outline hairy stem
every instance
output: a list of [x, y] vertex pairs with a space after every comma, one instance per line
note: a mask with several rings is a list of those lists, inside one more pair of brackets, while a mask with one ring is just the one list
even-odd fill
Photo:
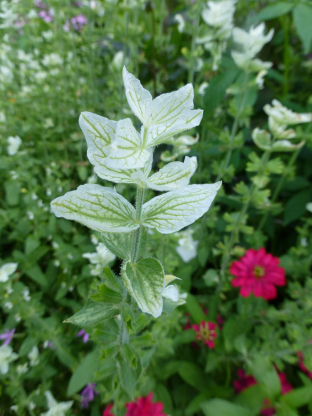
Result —
[[[131, 260], [134, 264], [136, 262], [138, 253], [139, 251], [140, 243], [142, 231], [142, 227], [140, 226], [139, 228], [134, 231], [133, 237], [131, 243]], [[144, 199], [145, 189], [138, 186], [137, 188], [136, 203], [136, 220], [139, 224], [140, 223], [142, 215], [142, 209], [144, 201]]]

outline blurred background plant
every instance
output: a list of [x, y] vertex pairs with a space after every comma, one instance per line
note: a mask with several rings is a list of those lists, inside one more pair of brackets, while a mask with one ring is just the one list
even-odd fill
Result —
[[[0, 222], [1, 244], [0, 267], [0, 381], [0, 415], [80, 414], [101, 415], [109, 402], [116, 405], [105, 413], [140, 415], [138, 407], [161, 403], [156, 410], [172, 416], [193, 415], [306, 415], [312, 412], [311, 300], [312, 296], [311, 138], [312, 4], [310, 0], [282, 1], [195, 1], [84, 0], [8, 1], [0, 0], [0, 172]], [[79, 112], [90, 111], [114, 120], [131, 116], [120, 74], [124, 64], [154, 96], [173, 91], [191, 81], [195, 90], [195, 107], [205, 110], [201, 126], [156, 147], [153, 168], [155, 172], [171, 160], [182, 161], [185, 155], [198, 157], [199, 167], [193, 179], [194, 183], [211, 183], [222, 178], [223, 185], [210, 211], [188, 229], [172, 235], [162, 235], [154, 230], [149, 236], [147, 253], [163, 262], [167, 273], [180, 277], [178, 284], [186, 296], [186, 304], [157, 320], [146, 314], [124, 314], [129, 342], [126, 348], [115, 349], [120, 331], [118, 318], [83, 329], [62, 322], [78, 311], [103, 283], [112, 277], [110, 267], [117, 272], [121, 263], [105, 248], [101, 235], [78, 224], [54, 217], [50, 212], [50, 201], [86, 182], [112, 186], [96, 176], [86, 157], [87, 145], [78, 124]], [[255, 289], [246, 299], [231, 283], [234, 278], [233, 262], [246, 263], [246, 255], [252, 272], [263, 283], [267, 277], [266, 268], [269, 263], [285, 269], [285, 285], [277, 288], [277, 296], [266, 301]], [[116, 190], [134, 202], [135, 190], [118, 183]], [[249, 251], [263, 248], [274, 257], [250, 257]], [[149, 189], [148, 198], [156, 193]]]

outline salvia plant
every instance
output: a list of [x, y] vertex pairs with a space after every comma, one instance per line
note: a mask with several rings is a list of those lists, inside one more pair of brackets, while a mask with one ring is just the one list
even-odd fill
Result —
[[[143, 88], [140, 81], [123, 68], [123, 78], [126, 96], [131, 109], [142, 124], [139, 134], [130, 118], [115, 121], [87, 112], [82, 113], [79, 121], [88, 145], [88, 158], [95, 167], [95, 171], [100, 178], [118, 183], [133, 184], [137, 187], [135, 208], [113, 188], [87, 184], [52, 201], [52, 209], [56, 216], [77, 221], [103, 234], [103, 240], [110, 251], [123, 260], [121, 275], [123, 286], [136, 302], [142, 312], [149, 313], [156, 318], [184, 302], [175, 285], [168, 285], [177, 277], [166, 275], [162, 264], [155, 258], [143, 256], [149, 230], [154, 228], [162, 234], [173, 233], [193, 223], [208, 210], [221, 184], [189, 185], [190, 179], [197, 167], [196, 157], [186, 157], [184, 162], [171, 162], [150, 176], [154, 148], [170, 139], [174, 135], [199, 125], [202, 118], [202, 110], [193, 110], [193, 86], [189, 84], [172, 93], [165, 94], [153, 99], [149, 91]], [[166, 192], [144, 203], [144, 195], [147, 188]], [[98, 305], [92, 302], [88, 304], [87, 315], [94, 313], [93, 308], [98, 311]], [[120, 301], [124, 300], [125, 293], [120, 292]], [[108, 313], [103, 304], [103, 316]], [[83, 314], [80, 314], [80, 322], [84, 323]]]

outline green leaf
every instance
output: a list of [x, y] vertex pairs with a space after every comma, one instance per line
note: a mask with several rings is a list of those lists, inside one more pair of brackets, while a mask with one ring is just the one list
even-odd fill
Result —
[[149, 258], [141, 260], [137, 263], [127, 263], [124, 265], [122, 275], [125, 285], [129, 292], [136, 301], [141, 310], [146, 313], [149, 313], [156, 318], [160, 316], [162, 312], [163, 304], [162, 292], [164, 287], [164, 271], [159, 261], [153, 258]]
[[225, 400], [217, 399], [213, 399], [208, 401], [201, 404], [201, 408], [206, 416], [254, 416], [254, 413], [247, 409], [243, 407], [233, 403], [231, 403]]
[[46, 287], [48, 283], [48, 282], [45, 275], [37, 264], [33, 266], [28, 268], [24, 270], [25, 274], [42, 287]]
[[196, 323], [198, 324], [206, 319], [205, 315], [202, 309], [194, 296], [190, 294], [189, 293], [186, 299], [186, 307], [191, 316]]
[[294, 7], [294, 3], [284, 2], [276, 2], [265, 7], [257, 14], [256, 19], [256, 20], [260, 22], [260, 21], [273, 19], [277, 17], [279, 17], [287, 13]]
[[[137, 368], [132, 367], [126, 358], [122, 357], [118, 360], [119, 362], [119, 378], [122, 386], [126, 392], [129, 396], [132, 401], [133, 399], [134, 393], [138, 377], [139, 377], [141, 371], [141, 367], [142, 366], [138, 365]], [[139, 360], [137, 364], [140, 364]]]
[[118, 257], [122, 259], [127, 261], [130, 260], [131, 254], [130, 248], [131, 246], [131, 233], [102, 233], [102, 238], [105, 245], [110, 251]]
[[205, 109], [204, 107], [206, 117], [211, 115], [218, 106], [223, 100], [227, 89], [235, 80], [239, 74], [240, 70], [235, 68], [236, 69], [231, 69], [227, 70], [223, 73], [213, 78], [205, 92], [204, 101]]
[[167, 192], [167, 193], [156, 197], [143, 205], [142, 224], [148, 227], [155, 228], [161, 233], [166, 234], [177, 231], [193, 223], [207, 212], [212, 202], [221, 186], [221, 181], [213, 184], [197, 185], [189, 185], [180, 190]]
[[257, 380], [258, 382], [262, 383], [266, 390], [268, 396], [273, 399], [281, 393], [281, 385], [279, 377], [276, 370], [274, 369], [273, 365], [268, 357], [258, 355], [254, 359], [250, 364], [251, 372]]
[[119, 314], [120, 310], [116, 307], [104, 305], [101, 303], [94, 302], [92, 301], [88, 301], [84, 308], [75, 314], [71, 317], [65, 320], [64, 323], [69, 323], [77, 325], [84, 328], [89, 326], [93, 326], [98, 324], [101, 322], [114, 317]]
[[295, 389], [283, 396], [283, 401], [290, 406], [294, 408], [297, 408], [303, 406], [312, 402], [312, 386], [310, 385], [308, 386], [301, 387]]
[[301, 216], [305, 214], [306, 210], [305, 206], [306, 206], [307, 203], [311, 201], [312, 196], [311, 193], [312, 193], [309, 189], [300, 192], [296, 194], [291, 198], [288, 201], [285, 205], [284, 216], [284, 221], [283, 225], [285, 226], [301, 217]]
[[85, 356], [84, 358], [75, 371], [72, 375], [69, 382], [67, 390], [67, 396], [70, 396], [76, 393], [85, 386], [92, 381], [93, 372], [97, 369], [99, 360], [99, 354], [97, 351], [93, 351], [93, 352]]
[[235, 401], [235, 403], [244, 407], [248, 408], [258, 414], [263, 406], [263, 401], [266, 397], [266, 393], [263, 388], [260, 384], [258, 384], [249, 387], [236, 396]]
[[114, 304], [118, 304], [122, 301], [123, 297], [122, 294], [111, 289], [104, 284], [101, 284], [98, 289], [98, 293], [91, 295], [90, 297], [93, 301], [107, 303]]
[[94, 230], [102, 232], [128, 232], [136, 229], [140, 225], [135, 222], [135, 209], [128, 201], [114, 190], [114, 189], [97, 185], [88, 184], [80, 186], [77, 190], [69, 192], [62, 196], [55, 199], [51, 202], [51, 206], [52, 210], [57, 217], [61, 217], [79, 222]]
[[305, 55], [311, 51], [312, 41], [312, 32], [311, 28], [312, 14], [312, 7], [303, 3], [296, 6], [293, 12], [294, 23], [297, 30], [299, 36], [303, 44], [304, 48]]
[[197, 390], [201, 391], [205, 391], [207, 388], [208, 384], [208, 380], [207, 376], [204, 372], [199, 366], [192, 362], [182, 361], [178, 369], [178, 372], [181, 377], [185, 382], [193, 387]]
[[113, 290], [117, 292], [119, 292], [123, 291], [123, 287], [122, 282], [120, 277], [116, 276], [108, 266], [107, 265], [104, 269], [104, 275], [106, 282], [107, 285]]

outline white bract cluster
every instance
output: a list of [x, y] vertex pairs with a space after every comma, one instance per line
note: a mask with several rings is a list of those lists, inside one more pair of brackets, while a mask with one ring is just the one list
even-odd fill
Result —
[[[161, 155], [161, 160], [165, 162], [170, 162], [176, 159], [180, 156], [184, 155], [190, 152], [191, 148], [189, 147], [197, 143], [199, 139], [199, 135], [198, 134], [194, 137], [189, 135], [182, 135], [178, 137], [177, 138], [173, 137], [167, 140], [166, 143], [172, 146], [172, 148], [171, 152], [168, 150], [164, 151]], [[192, 158], [194, 163], [195, 166], [195, 158]], [[184, 160], [188, 160], [187, 158]]]
[[18, 263], [8, 263], [1, 266], [0, 271], [0, 282], [6, 282], [9, 280], [9, 276], [13, 274], [16, 271]]
[[[165, 287], [165, 273], [158, 260], [150, 258], [137, 261], [141, 236], [145, 227], [154, 228], [164, 234], [176, 232], [194, 222], [208, 210], [221, 184], [189, 185], [190, 179], [197, 167], [196, 158], [185, 157], [184, 162], [171, 162], [150, 176], [154, 147], [172, 138], [172, 136], [199, 125], [202, 117], [202, 110], [193, 110], [193, 86], [189, 84], [172, 93], [162, 95], [154, 99], [135, 77], [124, 68], [123, 75], [126, 97], [133, 112], [143, 124], [139, 134], [130, 119], [115, 121], [90, 113], [81, 113], [80, 124], [88, 145], [88, 157], [99, 177], [117, 183], [136, 184], [138, 189], [136, 208], [114, 189], [92, 184], [86, 184], [52, 201], [52, 209], [56, 216], [77, 221], [94, 230], [104, 233], [131, 233], [131, 255], [123, 255], [126, 261], [123, 265], [122, 276], [125, 285], [142, 310], [157, 317], [162, 313], [163, 307], [162, 293]], [[168, 192], [158, 196], [144, 204], [144, 188]], [[109, 250], [120, 257], [120, 242], [115, 251], [108, 245]]]
[[8, 153], [10, 156], [14, 156], [17, 153], [22, 142], [21, 138], [18, 136], [12, 137], [14, 136], [10, 136], [7, 140], [8, 145], [7, 149]]
[[202, 11], [202, 18], [208, 26], [208, 33], [204, 36], [197, 39], [197, 43], [203, 44], [206, 50], [211, 52], [213, 59], [213, 70], [217, 70], [221, 61], [222, 55], [226, 48], [228, 39], [229, 39], [232, 33], [233, 25], [233, 18], [235, 11], [235, 5], [238, 0], [225, 0], [221, 1], [207, 1], [207, 8]]
[[9, 370], [9, 363], [17, 359], [18, 358], [18, 354], [14, 353], [12, 349], [9, 345], [2, 345], [0, 348], [0, 373], [3, 374], [7, 374]]
[[275, 31], [272, 29], [265, 35], [265, 23], [261, 23], [257, 26], [252, 26], [248, 32], [240, 28], [233, 28], [233, 40], [239, 47], [241, 51], [232, 51], [232, 56], [237, 66], [243, 69], [247, 72], [257, 72], [256, 82], [261, 89], [263, 86], [263, 79], [266, 74], [268, 69], [272, 66], [272, 62], [264, 62], [256, 58], [255, 57], [262, 47], [272, 39]]
[[194, 241], [192, 236], [194, 232], [191, 228], [188, 229], [179, 233], [178, 247], [176, 247], [176, 250], [184, 262], [188, 262], [192, 259], [196, 257], [197, 253], [197, 251], [198, 241]]
[[312, 113], [296, 113], [282, 105], [277, 99], [272, 101], [272, 106], [268, 104], [264, 106], [264, 110], [269, 117], [268, 121], [270, 132], [266, 130], [262, 130], [258, 128], [254, 129], [252, 136], [253, 140], [257, 146], [263, 150], [269, 150], [273, 152], [282, 151], [291, 152], [303, 146], [305, 142], [303, 141], [297, 144], [290, 143], [289, 139], [296, 139], [296, 130], [287, 128], [287, 126], [310, 122], [312, 121]]
[[91, 275], [97, 276], [101, 274], [104, 268], [105, 267], [110, 263], [116, 259], [116, 256], [107, 249], [103, 243], [99, 243], [96, 248], [96, 253], [85, 253], [84, 252], [83, 257], [89, 259], [90, 263], [94, 266], [91, 271]]
[[72, 407], [73, 401], [63, 402], [57, 403], [57, 402], [50, 391], [46, 391], [45, 394], [47, 400], [47, 404], [49, 409], [48, 412], [43, 413], [42, 412], [40, 416], [65, 416], [66, 412]]

